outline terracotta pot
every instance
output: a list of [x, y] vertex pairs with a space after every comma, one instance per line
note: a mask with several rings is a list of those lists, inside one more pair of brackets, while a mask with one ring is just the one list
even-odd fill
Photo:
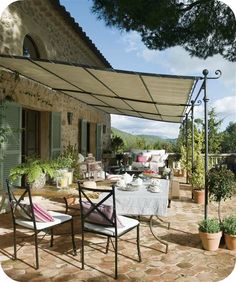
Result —
[[229, 250], [236, 250], [236, 235], [234, 235], [224, 234], [224, 235], [226, 246]]
[[194, 189], [193, 192], [193, 197], [195, 202], [199, 204], [204, 204], [205, 198], [205, 191], [203, 190], [198, 190]]
[[220, 240], [222, 235], [222, 231], [221, 231], [217, 233], [207, 233], [199, 231], [199, 233], [202, 243], [204, 249], [210, 251], [214, 251], [218, 249], [219, 248]]

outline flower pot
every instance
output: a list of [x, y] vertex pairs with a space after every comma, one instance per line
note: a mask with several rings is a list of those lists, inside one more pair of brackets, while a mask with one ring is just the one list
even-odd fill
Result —
[[47, 174], [43, 173], [32, 183], [32, 188], [35, 189], [40, 189], [44, 187], [46, 183], [46, 175]]
[[204, 190], [200, 190], [194, 189], [193, 192], [193, 197], [195, 202], [199, 204], [204, 204], [205, 198], [205, 192]]
[[218, 249], [219, 248], [220, 240], [222, 235], [222, 231], [221, 231], [217, 233], [207, 233], [199, 231], [199, 233], [202, 243], [204, 249], [210, 251], [214, 251]]
[[236, 235], [224, 234], [224, 235], [226, 246], [229, 250], [236, 250]]

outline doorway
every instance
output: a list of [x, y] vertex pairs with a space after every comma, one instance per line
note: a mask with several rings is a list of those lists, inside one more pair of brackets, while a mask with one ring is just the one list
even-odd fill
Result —
[[22, 112], [22, 161], [25, 162], [28, 157], [39, 157], [40, 155], [40, 146], [39, 141], [40, 136], [39, 132], [40, 118], [40, 112], [28, 109], [23, 109]]

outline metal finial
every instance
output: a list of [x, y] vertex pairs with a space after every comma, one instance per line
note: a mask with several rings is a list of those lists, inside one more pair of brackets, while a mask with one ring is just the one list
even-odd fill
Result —
[[202, 73], [203, 73], [204, 76], [207, 76], [209, 72], [207, 69], [204, 69]]

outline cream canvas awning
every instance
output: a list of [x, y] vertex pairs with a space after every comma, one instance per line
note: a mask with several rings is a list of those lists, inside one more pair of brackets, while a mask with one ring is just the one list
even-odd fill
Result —
[[18, 73], [23, 76], [38, 82], [54, 90], [59, 91], [89, 105], [109, 114], [115, 114], [168, 122], [181, 123], [191, 99], [196, 84], [200, 77], [190, 76], [165, 75], [126, 71], [112, 69], [100, 68], [82, 65], [43, 60], [33, 60], [29, 58], [13, 56], [0, 55], [0, 66]]

